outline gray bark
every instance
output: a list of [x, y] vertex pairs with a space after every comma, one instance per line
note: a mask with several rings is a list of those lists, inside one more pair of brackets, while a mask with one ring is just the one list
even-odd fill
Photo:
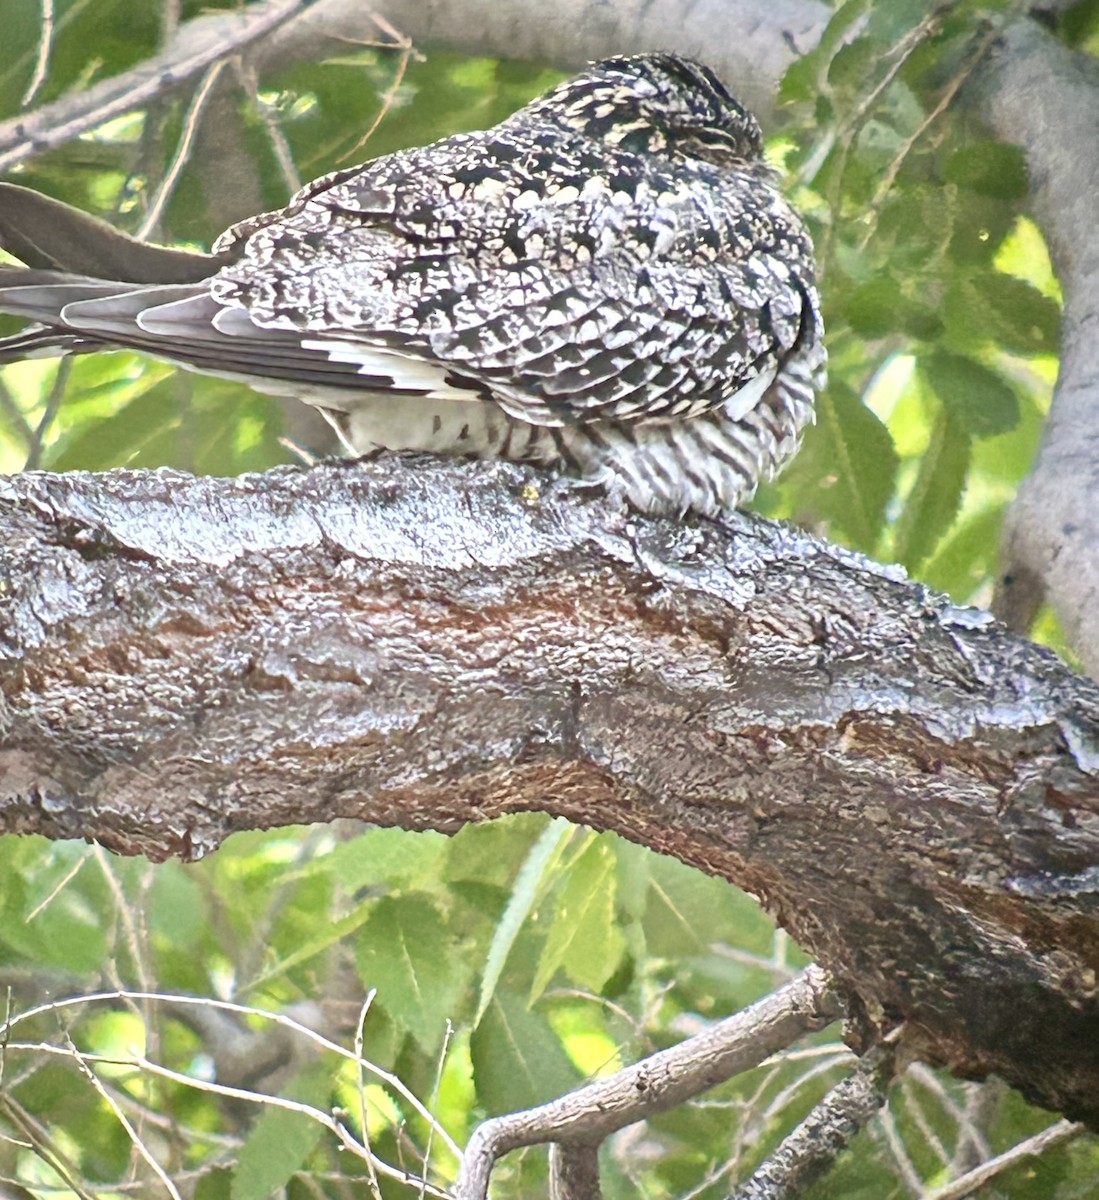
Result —
[[521, 809], [540, 809], [619, 833], [746, 887], [832, 973], [852, 1015], [850, 1039], [862, 1048], [903, 1022], [903, 1051], [975, 1076], [997, 1070], [1038, 1102], [1099, 1126], [1099, 913], [1099, 685], [1072, 675], [1051, 654], [859, 557], [759, 518], [738, 517], [730, 528], [641, 519], [520, 468], [393, 459], [216, 481], [166, 471], [14, 476], [0, 490], [0, 829], [96, 838], [125, 853], [197, 856], [237, 830], [349, 816], [408, 828], [447, 828]]
[[1064, 294], [1064, 325], [1060, 369], [1043, 443], [1031, 473], [1024, 481], [1005, 525], [1002, 577], [996, 604], [997, 612], [1015, 628], [1027, 629], [1041, 600], [1048, 597], [1090, 673], [1099, 676], [1099, 223], [1096, 219], [1099, 193], [1099, 61], [1070, 51], [1031, 22], [1010, 27], [981, 81], [980, 97], [987, 121], [997, 136], [1025, 147], [1034, 213], [1045, 233]]
[[551, 62], [573, 69], [594, 58], [656, 50], [673, 51], [701, 58], [728, 80], [738, 98], [765, 120], [772, 114], [778, 82], [791, 62], [817, 45], [831, 11], [816, 0], [666, 0], [616, 0], [608, 4], [586, 0], [559, 0], [555, 4], [535, 5], [529, 0], [426, 0], [412, 5], [405, 0], [379, 0], [367, 7], [354, 0], [320, 0], [308, 13], [265, 42], [260, 52], [266, 66], [315, 56], [341, 43], [376, 39], [380, 33], [370, 14], [376, 13], [423, 48], [440, 45], [473, 53]]

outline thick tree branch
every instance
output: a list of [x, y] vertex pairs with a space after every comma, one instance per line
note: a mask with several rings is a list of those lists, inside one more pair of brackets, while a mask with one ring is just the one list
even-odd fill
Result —
[[259, 51], [265, 65], [321, 56], [338, 45], [374, 39], [379, 35], [371, 14], [378, 14], [422, 47], [440, 45], [472, 53], [549, 62], [575, 69], [594, 58], [656, 50], [674, 51], [702, 58], [734, 85], [739, 98], [766, 120], [772, 114], [778, 83], [789, 64], [816, 45], [832, 12], [816, 0], [683, 0], [664, 0], [659, 4], [636, 0], [595, 3], [590, 0], [563, 0], [535, 9], [530, 0], [428, 0], [411, 6], [403, 0], [377, 0], [368, 7], [355, 0], [320, 0], [310, 12], [267, 41]]
[[520, 809], [541, 809], [618, 832], [748, 888], [834, 976], [852, 1014], [851, 1040], [863, 1048], [903, 1021], [905, 1051], [977, 1076], [997, 1070], [1039, 1102], [1099, 1126], [1099, 915], [1099, 686], [1073, 676], [1050, 654], [858, 557], [763, 520], [737, 516], [731, 528], [640, 519], [520, 468], [392, 458], [225, 481], [161, 472], [16, 476], [0, 485], [0, 829], [97, 838], [122, 851], [195, 856], [236, 830], [347, 815], [413, 828], [446, 828]]
[[1026, 152], [1034, 211], [1048, 239], [1065, 300], [1061, 366], [1041, 451], [1013, 506], [1005, 528], [1003, 575], [996, 608], [1014, 627], [1025, 629], [1046, 593], [1089, 670], [1099, 675], [1099, 508], [1094, 501], [1099, 485], [1099, 226], [1094, 217], [1099, 191], [1099, 61], [1068, 50], [1033, 22], [1019, 22], [1005, 32], [1003, 44], [984, 72], [982, 98], [986, 118], [997, 136], [1020, 144]]

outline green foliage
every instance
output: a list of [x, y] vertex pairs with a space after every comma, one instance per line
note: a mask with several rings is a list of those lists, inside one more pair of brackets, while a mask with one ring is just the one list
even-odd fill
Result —
[[[230, 1188], [230, 1200], [266, 1200], [286, 1185], [303, 1166], [323, 1135], [323, 1127], [303, 1112], [271, 1106], [263, 1111], [243, 1141], [233, 1173]], [[314, 1106], [324, 1106], [331, 1091], [327, 1064], [319, 1063], [309, 1067], [296, 1078], [289, 1089], [293, 1099]]]
[[[165, 992], [232, 999], [299, 1018], [346, 1048], [354, 1046], [361, 1003], [375, 991], [361, 1034], [365, 1057], [401, 1078], [462, 1144], [479, 1118], [537, 1102], [625, 1064], [766, 993], [804, 961], [747, 895], [618, 839], [529, 815], [444, 836], [347, 827], [238, 836], [198, 866], [121, 861], [76, 845], [0, 839], [0, 971], [19, 1014], [46, 997], [148, 983]], [[1023, 210], [1027, 175], [1018, 150], [989, 140], [949, 99], [985, 45], [986, 24], [1009, 5], [961, 0], [930, 21], [927, 0], [839, 2], [819, 47], [788, 70], [770, 153], [811, 224], [820, 255], [831, 377], [801, 457], [756, 503], [907, 568], [961, 601], [988, 599], [1003, 513], [1036, 448], [1056, 367], [1060, 296], [1040, 234]], [[365, 1196], [364, 1168], [308, 1117], [207, 1092], [134, 1065], [135, 1050], [194, 1080], [217, 1078], [333, 1111], [388, 1162], [421, 1169], [429, 1125], [406, 1094], [384, 1081], [293, 1031], [290, 1051], [266, 1063], [272, 1022], [221, 1011], [221, 1035], [185, 1007], [114, 999], [76, 1004], [17, 1024], [5, 1053], [0, 1112], [0, 1172], [45, 1195], [71, 1172], [107, 1193], [135, 1170], [132, 1144], [112, 1109], [67, 1060], [22, 1046], [51, 1040], [116, 1059], [96, 1067], [169, 1173], [196, 1171], [198, 1200], [339, 1194], [330, 1173], [347, 1174]], [[234, 171], [211, 171], [203, 134], [166, 201], [157, 238], [206, 245], [227, 221], [282, 203], [290, 186], [268, 127], [274, 123], [301, 178], [454, 131], [492, 124], [560, 77], [547, 67], [432, 52], [397, 79], [398, 53], [349, 45], [342, 54], [269, 77], [233, 117]], [[280, 406], [228, 381], [188, 375], [134, 354], [15, 365], [0, 372], [0, 470], [164, 465], [229, 475], [285, 460]], [[602, 1155], [607, 1197], [723, 1197], [845, 1069], [831, 1034], [648, 1124], [642, 1137], [613, 1139]], [[168, 175], [189, 100], [185, 94], [118, 119], [75, 143], [30, 159], [17, 179], [136, 230]], [[161, 7], [128, 0], [58, 0], [56, 38], [38, 100], [128, 68], [157, 51]], [[942, 1178], [971, 1089], [943, 1080], [893, 1097], [897, 1135], [927, 1188]], [[997, 1194], [1013, 1200], [1083, 1196], [1099, 1170], [1097, 1144], [1081, 1140], [1003, 1176]], [[881, 1197], [907, 1195], [883, 1138], [868, 1132], [813, 1196]], [[35, 0], [5, 5], [0, 114], [17, 113], [37, 56], [41, 6]], [[993, 1151], [1008, 1147], [1048, 1121], [1007, 1092], [986, 1102], [983, 1131]], [[511, 1155], [496, 1175], [498, 1197], [546, 1194], [544, 1153]], [[1099, 52], [1099, 5], [1075, 7], [1068, 36], [1086, 51]], [[435, 1132], [428, 1172], [437, 1183], [453, 1179], [454, 1161]], [[14, 1119], [21, 1105], [46, 1131], [33, 1148]], [[382, 1196], [416, 1196], [416, 1187], [382, 1179]], [[389, 95], [389, 110], [364, 146], [360, 138]], [[183, 15], [236, 3], [188, 0]]]

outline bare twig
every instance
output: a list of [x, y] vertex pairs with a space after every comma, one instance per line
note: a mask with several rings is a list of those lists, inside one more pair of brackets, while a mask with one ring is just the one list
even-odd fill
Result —
[[271, 145], [288, 193], [292, 195], [297, 193], [303, 184], [287, 138], [271, 105], [262, 100], [259, 94], [259, 84], [256, 71], [238, 59], [235, 65], [238, 78], [255, 112], [263, 124]]
[[[0, 1029], [0, 1037], [6, 1037], [11, 1029], [25, 1021], [43, 1014], [103, 1001], [136, 1001], [157, 1000], [176, 1006], [193, 1005], [262, 1018], [289, 1029], [322, 1049], [361, 1065], [365, 1070], [404, 1099], [428, 1124], [435, 1126], [437, 1134], [457, 1159], [462, 1153], [447, 1131], [437, 1123], [426, 1107], [398, 1077], [367, 1060], [358, 1058], [356, 1054], [284, 1013], [268, 1011], [251, 1006], [209, 998], [119, 989], [117, 990], [63, 998], [32, 1007], [9, 1018]], [[196, 1086], [201, 1082], [185, 1076], [181, 1079]], [[245, 1093], [244, 1098], [255, 1100], [255, 1093]]]
[[25, 471], [36, 469], [40, 464], [46, 436], [55, 418], [64, 395], [72, 365], [72, 360], [66, 357], [59, 361], [42, 414], [34, 430], [24, 466]]
[[317, 0], [267, 0], [237, 12], [197, 18], [181, 26], [166, 50], [131, 70], [80, 91], [72, 91], [38, 109], [0, 123], [0, 171], [4, 171], [42, 151], [62, 144], [111, 119], [147, 103], [159, 94], [176, 87], [204, 71], [214, 63], [237, 53], [310, 7]]
[[[93, 852], [89, 848], [78, 857], [58, 881], [24, 918], [24, 923], [28, 924], [44, 911], [81, 870]], [[10, 1012], [6, 1015], [10, 1017]]]
[[208, 68], [188, 107], [179, 141], [168, 171], [163, 179], [135, 236], [141, 240], [148, 239], [156, 228], [187, 161], [207, 101], [226, 64], [225, 59], [219, 59]]
[[24, 109], [32, 103], [47, 76], [55, 29], [55, 7], [54, 0], [40, 0], [41, 8], [40, 34], [36, 61], [32, 77], [21, 100], [21, 105]]
[[485, 1200], [493, 1163], [506, 1152], [521, 1146], [548, 1143], [593, 1145], [622, 1127], [669, 1109], [764, 1060], [770, 1054], [808, 1032], [824, 1027], [839, 1015], [838, 1003], [820, 968], [810, 967], [791, 983], [695, 1037], [653, 1055], [632, 1066], [543, 1105], [483, 1122], [470, 1139], [456, 1186], [459, 1200]]
[[[356, 1058], [357, 1087], [361, 1131], [360, 1135], [365, 1149], [370, 1150], [368, 1115], [366, 1101], [366, 1087], [364, 1073], [364, 1030], [367, 1015], [376, 995], [376, 989], [371, 988], [367, 994], [359, 1011], [354, 1042], [354, 1051]], [[368, 1153], [367, 1166], [370, 1195], [376, 1200], [381, 1200], [381, 1190], [373, 1164], [373, 1155]]]
[[174, 1184], [140, 1136], [138, 1132], [72, 1041], [67, 1037], [68, 1048], [78, 1068], [111, 1111], [126, 1133], [138, 1153], [162, 1184], [172, 1200], [182, 1200], [182, 1196]]
[[734, 1200], [791, 1200], [824, 1173], [853, 1137], [882, 1106], [892, 1073], [892, 1055], [887, 1048], [870, 1052], [853, 1074], [836, 1086], [794, 1132], [790, 1134], [757, 1172], [733, 1193]]
[[975, 47], [964, 63], [944, 88], [938, 100], [913, 132], [901, 142], [880, 181], [868, 207], [866, 228], [859, 243], [860, 251], [868, 245], [876, 231], [882, 205], [892, 190], [899, 172], [913, 149], [923, 137], [927, 131], [950, 106], [961, 87], [989, 52], [1001, 32], [994, 26], [986, 30], [983, 36], [977, 39]]
[[[373, 1156], [340, 1120], [330, 1113], [303, 1102], [205, 1080], [168, 1068], [149, 1059], [143, 1054], [124, 1056], [87, 1053], [67, 1047], [60, 1047], [48, 1043], [14, 1042], [9, 1044], [11, 1050], [53, 1055], [75, 1061], [79, 1064], [99, 1063], [117, 1066], [130, 1066], [151, 1075], [210, 1094], [298, 1113], [320, 1124], [335, 1136], [342, 1148], [364, 1161], [372, 1160], [377, 1172], [405, 1183], [420, 1183], [418, 1177]], [[447, 1200], [447, 1192], [424, 1182], [424, 1191], [432, 1196]]]
[[987, 1182], [1011, 1167], [1028, 1158], [1042, 1153], [1051, 1147], [1073, 1139], [1086, 1131], [1083, 1125], [1065, 1120], [1059, 1120], [1044, 1130], [940, 1188], [925, 1194], [924, 1200], [961, 1200], [972, 1195]]
[[923, 1195], [923, 1179], [909, 1155], [889, 1105], [884, 1105], [880, 1111], [879, 1128], [891, 1157], [903, 1184], [911, 1197], [917, 1198]]
[[392, 106], [412, 57], [423, 58], [414, 49], [411, 39], [397, 30], [384, 18], [372, 14], [372, 18], [379, 29], [391, 39], [389, 42], [375, 43], [362, 43], [367, 45], [376, 44], [383, 48], [399, 49], [400, 53], [394, 75], [389, 86], [383, 94], [379, 108], [372, 121], [356, 144], [344, 156], [344, 161], [358, 153], [368, 141]]

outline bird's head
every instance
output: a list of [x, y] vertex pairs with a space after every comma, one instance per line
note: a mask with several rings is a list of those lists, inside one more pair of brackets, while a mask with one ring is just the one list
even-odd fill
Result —
[[562, 83], [528, 109], [540, 116], [547, 116], [593, 139], [610, 142], [627, 150], [644, 154], [683, 154], [719, 164], [757, 162], [762, 156], [762, 132], [754, 116], [738, 103], [709, 68], [693, 60], [662, 52], [611, 58], [592, 65], [587, 71]]

